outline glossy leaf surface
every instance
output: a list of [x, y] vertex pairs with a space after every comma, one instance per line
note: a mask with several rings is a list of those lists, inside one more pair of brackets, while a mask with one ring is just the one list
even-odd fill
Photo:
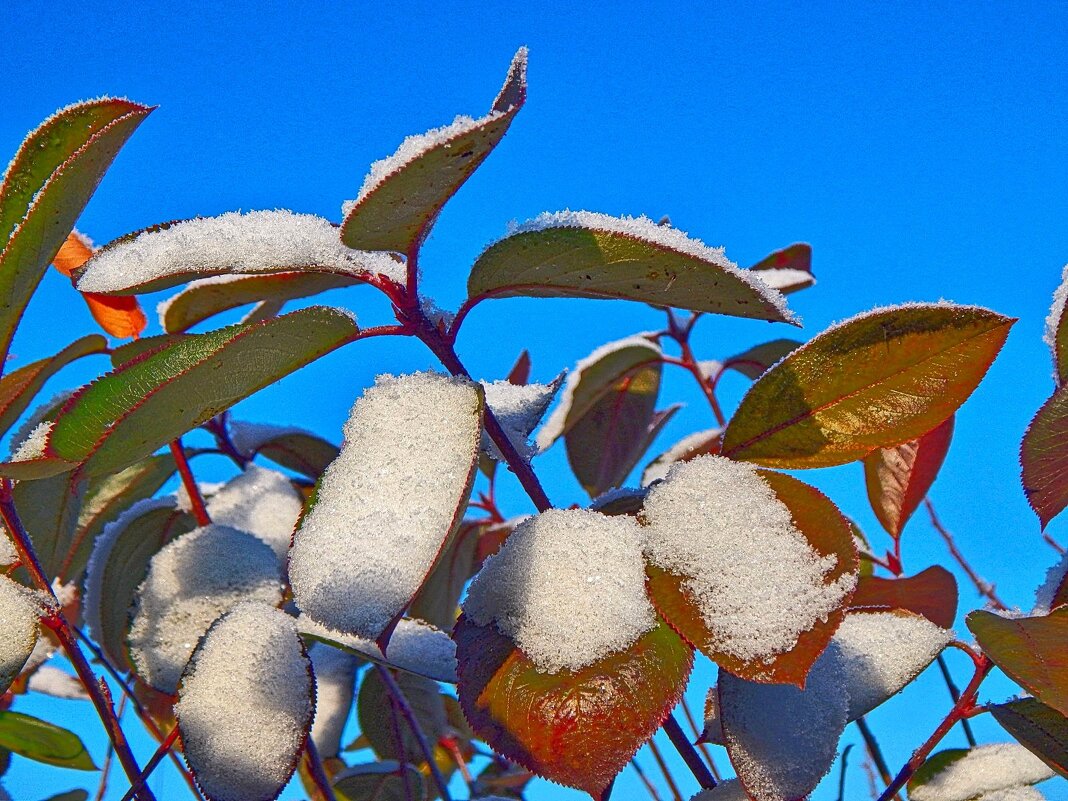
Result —
[[93, 771], [97, 769], [80, 738], [72, 732], [40, 719], [12, 711], [0, 711], [0, 747], [13, 753], [38, 762], [76, 770]]
[[723, 369], [733, 369], [753, 380], [758, 378], [771, 367], [802, 345], [799, 341], [791, 339], [781, 338], [757, 345], [743, 352], [730, 357], [723, 362]]

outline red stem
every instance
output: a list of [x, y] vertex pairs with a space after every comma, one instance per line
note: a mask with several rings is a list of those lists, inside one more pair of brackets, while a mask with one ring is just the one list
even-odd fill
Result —
[[693, 315], [687, 323], [680, 327], [670, 308], [667, 312], [669, 326], [666, 334], [680, 346], [681, 360], [669, 362], [676, 363], [690, 371], [699, 385], [707, 400], [719, 426], [723, 427], [726, 423], [726, 418], [719, 404], [713, 388], [702, 372], [689, 343], [689, 338], [698, 315]]
[[165, 755], [171, 750], [178, 738], [179, 734], [178, 726], [174, 726], [168, 736], [160, 745], [135, 782], [123, 797], [121, 801], [130, 801], [145, 785], [150, 775], [162, 761]]
[[181, 441], [180, 437], [170, 443], [170, 449], [178, 469], [184, 487], [189, 498], [194, 516], [199, 526], [208, 526], [211, 522], [204, 500], [193, 475]]

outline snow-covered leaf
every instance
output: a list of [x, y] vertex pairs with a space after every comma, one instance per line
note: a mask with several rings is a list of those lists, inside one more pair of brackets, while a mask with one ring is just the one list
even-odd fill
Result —
[[29, 678], [27, 686], [30, 691], [50, 696], [56, 698], [71, 700], [88, 700], [90, 696], [78, 678], [58, 668], [45, 664], [36, 669]]
[[201, 642], [182, 678], [179, 700], [175, 706], [186, 760], [205, 796], [211, 801], [273, 801], [291, 778], [314, 715], [315, 701], [311, 665], [291, 617], [267, 604], [251, 602], [241, 603], [213, 624]]
[[[484, 389], [486, 405], [496, 418], [521, 456], [529, 460], [536, 453], [529, 441], [531, 434], [541, 421], [553, 399], [565, 380], [562, 374], [548, 384], [516, 384], [510, 381], [480, 382]], [[503, 457], [485, 432], [483, 432], [482, 450], [498, 461], [504, 461]]]
[[1064, 554], [1048, 571], [1042, 585], [1037, 589], [1034, 609], [1031, 615], [1043, 615], [1060, 606], [1068, 604], [1068, 554]]
[[213, 523], [224, 525], [253, 534], [272, 548], [280, 560], [284, 560], [289, 548], [294, 528], [303, 509], [303, 498], [285, 475], [250, 463], [242, 473], [228, 482], [211, 497], [207, 504], [207, 512]]
[[1033, 698], [1021, 698], [1007, 703], [991, 706], [990, 711], [1000, 724], [1022, 744], [1063, 777], [1068, 778], [1068, 717]]
[[0, 696], [4, 693], [20, 672], [32, 653], [38, 637], [41, 609], [29, 590], [5, 576], [0, 575], [0, 632], [4, 632], [0, 639]]
[[1014, 320], [982, 308], [941, 304], [914, 304], [875, 310], [830, 327], [763, 374], [747, 392], [724, 434], [723, 453], [732, 458], [751, 461], [767, 467], [808, 468], [843, 464], [862, 458], [876, 448], [892, 446], [922, 436], [951, 416], [975, 389], [999, 351]]
[[767, 284], [785, 294], [803, 289], [815, 284], [816, 282], [811, 270], [812, 247], [805, 243], [796, 243], [783, 249], [774, 252], [749, 269], [754, 272]]
[[1054, 294], [1050, 311], [1045, 324], [1045, 342], [1051, 349], [1054, 366], [1054, 378], [1058, 386], [1064, 384], [1068, 375], [1068, 317], [1065, 313], [1065, 306], [1068, 299], [1068, 264], [1062, 272], [1061, 282]]
[[507, 236], [485, 250], [476, 261], [467, 283], [470, 299], [523, 296], [552, 297], [621, 298], [672, 307], [774, 321], [797, 322], [781, 294], [752, 273], [741, 269], [725, 258], [722, 249], [714, 249], [670, 226], [662, 226], [645, 217], [615, 217], [587, 211], [547, 213], [514, 228]]
[[858, 560], [849, 523], [824, 495], [794, 478], [716, 456], [704, 456], [674, 466], [665, 480], [651, 489], [643, 507], [650, 594], [661, 615], [692, 644], [735, 675], [758, 681], [788, 682], [802, 687], [809, 669], [836, 630], [857, 580]]
[[[1002, 791], [1030, 785], [1052, 777], [1053, 771], [1024, 747], [1017, 744], [1002, 743], [982, 745], [969, 749], [951, 749], [934, 754], [914, 775], [908, 784], [909, 801], [969, 801]], [[1013, 801], [1014, 796], [1000, 796]]]
[[[138, 338], [147, 325], [147, 319], [136, 296], [116, 297], [94, 293], [80, 293], [92, 316], [99, 326], [110, 335], [117, 338]], [[58, 271], [69, 277], [91, 257], [95, 249], [92, 240], [74, 229], [67, 237], [52, 262]]]
[[1024, 491], [1029, 503], [1039, 517], [1043, 528], [1068, 506], [1068, 385], [1060, 387], [1038, 411], [1030, 423], [1023, 437], [1020, 454], [1022, 469], [1021, 477]]
[[909, 610], [925, 617], [937, 625], [947, 629], [952, 627], [956, 616], [958, 601], [958, 592], [956, 580], [951, 573], [941, 566], [936, 565], [928, 568], [913, 576], [883, 578], [872, 575], [861, 576], [851, 602], [852, 608], [879, 607]]
[[320, 756], [325, 759], [338, 756], [341, 746], [341, 737], [353, 703], [356, 673], [362, 662], [361, 658], [321, 643], [316, 643], [308, 650], [311, 660], [315, 679], [316, 699], [316, 715], [310, 734]]
[[284, 467], [317, 480], [332, 461], [338, 457], [339, 447], [301, 428], [230, 420], [230, 432], [234, 447], [249, 460], [259, 454]]
[[398, 378], [384, 375], [357, 401], [345, 426], [345, 446], [321, 478], [313, 504], [298, 529], [290, 555], [289, 573], [296, 603], [304, 613], [334, 629], [385, 642], [429, 574], [459, 524], [473, 482], [482, 427], [482, 394], [477, 384], [432, 373], [420, 373]]

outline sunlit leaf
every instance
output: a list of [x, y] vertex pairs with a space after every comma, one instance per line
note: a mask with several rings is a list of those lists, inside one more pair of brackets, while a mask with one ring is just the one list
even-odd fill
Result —
[[1063, 777], [1068, 778], [1068, 719], [1063, 714], [1033, 698], [1024, 698], [1003, 704], [991, 705], [990, 711], [1000, 724], [1022, 744]]
[[1068, 386], [1062, 386], [1039, 410], [1025, 432], [1021, 447], [1022, 481], [1025, 494], [1044, 527], [1068, 505]]
[[812, 247], [805, 243], [797, 243], [774, 252], [749, 269], [757, 274], [770, 286], [784, 293], [790, 293], [813, 285], [815, 281], [811, 271]]
[[944, 628], [952, 628], [955, 619], [958, 601], [958, 592], [956, 580], [951, 573], [942, 567], [937, 565], [928, 568], [913, 576], [889, 578], [861, 576], [851, 602], [852, 608], [879, 607], [908, 610], [923, 616], [932, 622]]
[[80, 738], [72, 732], [40, 719], [12, 711], [1, 711], [0, 716], [0, 747], [31, 760], [70, 769], [93, 771], [97, 769]]
[[[147, 325], [147, 320], [138, 300], [133, 296], [117, 297], [92, 293], [81, 293], [92, 315], [103, 330], [115, 337], [123, 338], [138, 337]], [[77, 231], [73, 231], [66, 239], [53, 260], [54, 266], [62, 273], [68, 277], [91, 257], [94, 251], [91, 241]]]
[[975, 389], [999, 351], [1014, 320], [982, 308], [941, 304], [918, 304], [873, 311], [835, 325], [789, 355], [754, 384], [743, 399], [724, 436], [723, 453], [729, 457], [778, 468], [807, 468], [837, 465], [860, 459], [875, 449], [918, 438], [950, 417]]

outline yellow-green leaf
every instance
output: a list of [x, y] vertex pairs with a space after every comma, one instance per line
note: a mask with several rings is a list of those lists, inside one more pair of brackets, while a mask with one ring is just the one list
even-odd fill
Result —
[[0, 716], [0, 748], [38, 762], [76, 770], [95, 771], [97, 768], [79, 737], [72, 732], [31, 716], [11, 711], [1, 711]]

